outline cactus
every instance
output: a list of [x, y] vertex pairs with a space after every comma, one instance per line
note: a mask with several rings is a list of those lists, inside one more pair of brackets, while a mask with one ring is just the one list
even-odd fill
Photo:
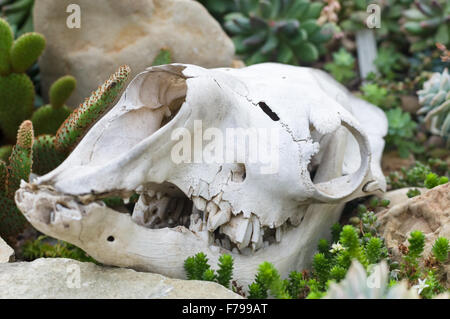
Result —
[[10, 157], [8, 166], [2, 161], [0, 161], [0, 235], [6, 237], [16, 234], [25, 228], [26, 220], [17, 208], [14, 202], [14, 197], [15, 191], [19, 188], [21, 179], [28, 180], [31, 171], [32, 161], [32, 148], [34, 137], [32, 123], [29, 121], [24, 121], [20, 127], [17, 136], [17, 143], [13, 149]]
[[152, 66], [156, 66], [161, 65], [168, 64], [172, 63], [172, 54], [170, 50], [163, 47], [155, 58], [152, 64]]
[[450, 145], [450, 76], [447, 68], [441, 73], [434, 73], [432, 77], [428, 81], [424, 83], [423, 89], [417, 92], [419, 99], [419, 103], [423, 107], [416, 112], [420, 115], [426, 114], [424, 120], [431, 132], [431, 133], [443, 136], [447, 140], [447, 144]]
[[11, 154], [12, 150], [12, 146], [10, 145], [7, 145], [0, 147], [0, 160], [4, 161], [6, 163], [8, 160]]
[[17, 36], [33, 31], [33, 18], [32, 11], [34, 3], [34, 0], [2, 0], [0, 4], [0, 8], [3, 13], [6, 17], [6, 19], [13, 29]]
[[55, 147], [55, 136], [49, 135], [39, 135], [35, 140], [33, 147], [33, 166], [32, 171], [38, 175], [43, 175], [49, 172], [61, 164], [67, 155], [66, 153], [57, 151]]
[[32, 147], [34, 139], [33, 127], [31, 122], [27, 120], [20, 125], [17, 136], [17, 143], [13, 149], [9, 161], [6, 177], [6, 190], [5, 195], [10, 198], [13, 199], [15, 192], [20, 186], [20, 180], [28, 180], [31, 171], [32, 161]]
[[427, 48], [434, 47], [436, 42], [446, 45], [450, 45], [450, 2], [447, 0], [423, 0], [419, 1], [415, 1], [413, 7], [403, 13], [406, 20], [403, 27], [409, 35], [411, 35], [414, 42], [411, 46], [411, 51], [415, 52], [423, 50]]
[[[13, 149], [7, 166], [4, 161], [0, 161], [0, 236], [7, 237], [15, 235], [24, 229], [27, 222], [14, 203], [14, 195], [22, 180], [28, 181], [31, 171], [41, 175], [46, 173], [57, 167], [68, 155], [78, 141], [94, 122], [100, 118], [119, 94], [126, 83], [130, 70], [128, 66], [123, 66], [114, 74], [77, 109], [58, 130], [59, 135], [55, 136], [49, 135], [40, 135], [35, 140], [32, 121], [23, 122], [17, 135], [17, 144]], [[53, 105], [61, 105], [65, 99], [58, 94], [51, 98]], [[67, 90], [59, 89], [64, 92], [68, 95]]]
[[28, 76], [24, 73], [37, 59], [45, 48], [45, 40], [43, 36], [37, 33], [28, 33], [21, 36], [13, 42], [13, 34], [11, 28], [5, 20], [0, 19], [0, 53], [0, 129], [7, 140], [14, 142], [17, 130], [20, 124], [31, 116], [33, 111], [33, 103], [35, 95], [33, 83]]
[[239, 12], [231, 13], [225, 17], [225, 28], [234, 35], [233, 40], [235, 44], [237, 53], [243, 56], [247, 64], [252, 64], [269, 61], [273, 61], [292, 64], [296, 65], [316, 61], [325, 50], [324, 45], [330, 38], [332, 34], [325, 34], [326, 26], [319, 26], [317, 22], [324, 4], [317, 2], [312, 2], [308, 0], [288, 1], [276, 0], [238, 0], [237, 5]]
[[64, 76], [53, 83], [49, 91], [50, 100], [50, 104], [41, 107], [33, 113], [32, 120], [34, 129], [37, 136], [44, 134], [56, 134], [57, 130], [66, 119], [71, 114], [72, 110], [64, 104], [76, 87], [76, 81], [74, 77], [70, 76]]
[[61, 152], [67, 152], [71, 150], [91, 125], [102, 116], [121, 91], [127, 79], [131, 69], [127, 66], [123, 66], [102, 85], [82, 104], [69, 116], [59, 129], [56, 135], [55, 148]]

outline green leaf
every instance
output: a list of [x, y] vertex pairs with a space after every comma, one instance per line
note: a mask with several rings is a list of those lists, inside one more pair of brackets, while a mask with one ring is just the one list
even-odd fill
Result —
[[284, 44], [280, 46], [278, 54], [277, 59], [278, 62], [286, 64], [291, 63], [295, 56], [293, 51], [292, 50], [288, 45]]
[[300, 60], [309, 63], [309, 62], [313, 62], [317, 60], [319, 56], [319, 53], [316, 47], [316, 46], [309, 42], [306, 42], [298, 46], [298, 54], [297, 54]]

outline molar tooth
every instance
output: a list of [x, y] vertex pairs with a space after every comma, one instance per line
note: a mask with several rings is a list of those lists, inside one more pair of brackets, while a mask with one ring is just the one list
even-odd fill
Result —
[[191, 198], [192, 195], [194, 191], [194, 188], [191, 186], [190, 185], [188, 192], [187, 193], [187, 197], [190, 198]]
[[163, 194], [162, 192], [157, 192], [156, 194], [157, 200], [160, 200], [162, 198]]
[[216, 204], [219, 205], [222, 200], [223, 191], [222, 191], [213, 198], [212, 197], [212, 201]]
[[151, 198], [153, 198], [155, 195], [155, 191], [153, 190], [147, 190], [146, 194]]
[[251, 240], [254, 244], [255, 243], [259, 242], [261, 232], [261, 228], [259, 219], [256, 215], [252, 215], [251, 221], [252, 219], [253, 232]]
[[207, 205], [207, 201], [204, 198], [200, 197], [193, 197], [192, 200], [195, 206], [198, 210], [205, 211], [206, 205]]
[[138, 186], [136, 189], [136, 193], [142, 193], [144, 190], [144, 186], [142, 185]]
[[275, 236], [276, 242], [280, 242], [281, 240], [282, 235], [281, 230], [281, 226], [277, 228], [276, 227], [276, 231]]
[[252, 232], [252, 224], [249, 219], [242, 217], [242, 214], [234, 217], [227, 223], [221, 226], [220, 230], [230, 238], [230, 240], [238, 244], [238, 249], [245, 248], [250, 243]]
[[231, 207], [231, 206], [228, 202], [224, 201], [222, 201], [218, 204], [220, 209], [220, 210], [229, 212], [230, 213], [232, 212]]
[[178, 220], [180, 216], [183, 211], [184, 205], [185, 205], [185, 201], [182, 199], [177, 199], [176, 202], [176, 206], [174, 211], [172, 215], [172, 217], [174, 220]]
[[215, 231], [217, 228], [231, 220], [231, 213], [230, 211], [226, 211], [220, 210], [219, 212], [214, 215], [210, 215], [207, 223], [208, 231]]

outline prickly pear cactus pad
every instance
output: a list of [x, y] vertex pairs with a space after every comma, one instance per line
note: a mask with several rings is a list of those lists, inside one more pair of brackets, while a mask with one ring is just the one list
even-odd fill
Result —
[[35, 95], [34, 86], [28, 75], [24, 73], [38, 58], [45, 48], [45, 40], [43, 36], [34, 32], [24, 34], [14, 41], [13, 33], [9, 25], [5, 20], [0, 18], [0, 130], [8, 141], [14, 142], [16, 137], [17, 130], [21, 122], [31, 117], [33, 110], [33, 104]]

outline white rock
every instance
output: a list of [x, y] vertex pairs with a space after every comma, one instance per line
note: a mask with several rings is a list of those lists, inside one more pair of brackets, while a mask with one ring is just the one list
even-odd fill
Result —
[[55, 259], [49, 258], [42, 258], [29, 263], [25, 262], [9, 263], [0, 265], [0, 298], [9, 298], [20, 299], [24, 298], [79, 299], [95, 299], [99, 298], [114, 299], [122, 298], [127, 299], [146, 299], [150, 298], [161, 299], [187, 298], [191, 299], [206, 298], [241, 298], [240, 296], [216, 283], [199, 281], [190, 281], [170, 279], [161, 275], [137, 272], [133, 270], [120, 268], [113, 268], [98, 266], [92, 263], [85, 263], [69, 259], [59, 258]]
[[44, 95], [48, 92], [49, 87], [58, 77], [68, 74], [73, 75], [78, 81], [76, 90], [68, 102], [69, 106], [76, 107], [86, 98], [121, 65], [128, 64], [134, 72], [132, 76], [149, 66], [162, 48], [167, 48], [172, 52], [173, 62], [189, 63], [207, 67], [228, 67], [232, 65], [234, 53], [234, 45], [211, 15], [197, 1], [183, 0], [136, 0], [132, 1], [110, 0], [79, 0], [75, 2], [81, 7], [81, 28], [68, 28], [66, 21], [70, 15], [66, 10], [73, 0], [37, 0], [34, 9], [34, 20], [35, 30], [45, 35], [47, 42], [46, 50], [40, 60], [41, 75]]
[[0, 263], [7, 263], [14, 260], [14, 251], [0, 236]]

